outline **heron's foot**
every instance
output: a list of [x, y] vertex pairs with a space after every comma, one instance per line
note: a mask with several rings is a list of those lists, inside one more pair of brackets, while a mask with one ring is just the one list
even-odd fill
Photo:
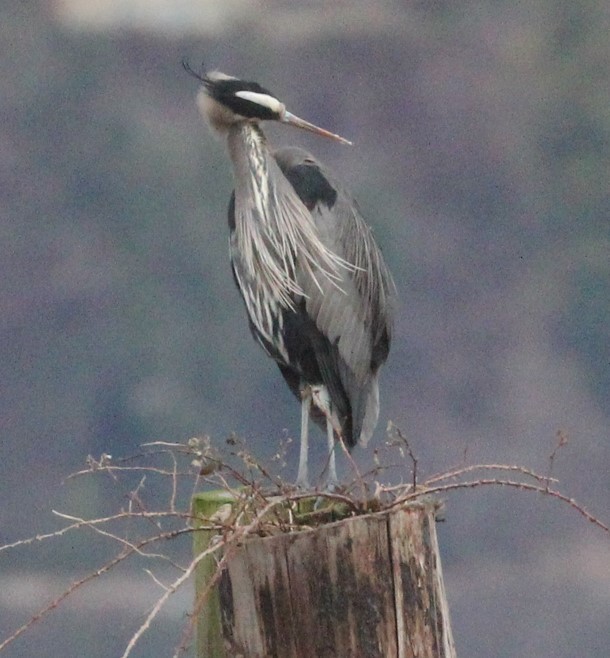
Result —
[[327, 477], [326, 481], [322, 490], [325, 492], [332, 493], [337, 492], [341, 490], [341, 486], [339, 482], [337, 476], [333, 477]]
[[[342, 492], [343, 488], [337, 479], [332, 479], [334, 480], [327, 479], [322, 489], [317, 491], [329, 494]], [[318, 510], [335, 505], [337, 501], [327, 496], [322, 495], [318, 495], [313, 509]]]
[[328, 504], [328, 499], [322, 496], [318, 496], [315, 502], [313, 507], [314, 511], [318, 511]]
[[299, 476], [298, 475], [295, 483], [295, 487], [298, 489], [306, 491], [311, 489], [307, 475], [303, 478]]
[[311, 488], [308, 475], [308, 465], [306, 460], [301, 462], [300, 461], [295, 484], [296, 488], [303, 490], [310, 490]]

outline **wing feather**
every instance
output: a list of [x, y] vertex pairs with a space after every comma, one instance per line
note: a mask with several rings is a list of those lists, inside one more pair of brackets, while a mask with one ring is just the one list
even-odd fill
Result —
[[[318, 238], [326, 248], [352, 267], [337, 268], [338, 279], [333, 280], [299, 267], [297, 258], [297, 280], [304, 295], [306, 311], [330, 347], [315, 352], [324, 382], [339, 413], [350, 417], [353, 433], [349, 442], [366, 442], [371, 435], [377, 422], [379, 406], [377, 370], [387, 355], [391, 334], [393, 282], [371, 232], [354, 201], [336, 184], [313, 158], [307, 155], [306, 161], [324, 176], [324, 181], [335, 190], [334, 203], [317, 203], [301, 186], [301, 180], [296, 180], [295, 168], [290, 169], [283, 166], [281, 154], [278, 162], [302, 200], [310, 210]], [[300, 166], [299, 176], [307, 176]]]

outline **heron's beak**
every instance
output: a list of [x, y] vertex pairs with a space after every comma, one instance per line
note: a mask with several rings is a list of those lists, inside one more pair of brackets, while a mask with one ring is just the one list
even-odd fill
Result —
[[283, 123], [299, 128], [303, 129], [322, 136], [333, 139], [347, 145], [352, 145], [352, 142], [338, 135], [316, 126], [298, 117], [287, 111], [285, 111], [280, 121]]

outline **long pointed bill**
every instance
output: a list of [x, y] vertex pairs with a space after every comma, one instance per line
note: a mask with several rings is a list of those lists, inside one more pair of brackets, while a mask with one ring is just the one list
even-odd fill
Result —
[[352, 142], [336, 134], [330, 132], [306, 121], [298, 117], [287, 111], [286, 110], [280, 121], [283, 123], [306, 130], [321, 136], [333, 139], [341, 143], [348, 145], [352, 145]]

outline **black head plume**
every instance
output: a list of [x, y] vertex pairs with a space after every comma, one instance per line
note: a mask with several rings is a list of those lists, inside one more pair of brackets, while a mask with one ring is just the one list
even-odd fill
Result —
[[284, 107], [273, 94], [256, 82], [241, 80], [216, 71], [212, 72], [206, 71], [204, 63], [202, 62], [199, 72], [193, 69], [185, 56], [182, 61], [183, 67], [187, 73], [202, 83], [208, 96], [235, 114], [247, 119], [270, 120], [280, 120]]
[[191, 66], [186, 56], [182, 60], [182, 65], [185, 71], [200, 82], [204, 83], [206, 75], [206, 71], [204, 62], [202, 61], [199, 72], [195, 71]]

